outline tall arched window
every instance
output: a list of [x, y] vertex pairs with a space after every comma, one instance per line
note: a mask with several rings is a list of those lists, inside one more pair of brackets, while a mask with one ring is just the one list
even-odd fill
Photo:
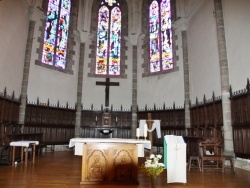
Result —
[[42, 63], [53, 66], [58, 68], [65, 69], [66, 65], [67, 46], [68, 40], [68, 35], [70, 15], [71, 4], [71, 0], [49, 0], [47, 13], [45, 30], [44, 35], [44, 39], [42, 57]]
[[172, 38], [171, 14], [171, 5], [170, 0], [153, 0], [150, 5], [149, 10], [149, 36], [150, 40], [149, 42], [150, 64], [149, 69], [150, 73], [154, 73], [161, 72], [172, 69], [174, 68], [173, 61]]
[[[121, 11], [119, 7], [119, 3], [116, 3], [114, 0], [111, 2], [106, 1], [101, 3], [101, 7], [99, 8], [98, 17], [97, 43], [96, 46], [96, 63], [95, 74], [100, 75], [120, 75], [120, 69], [121, 57], [120, 53], [121, 45], [121, 17], [122, 19]], [[109, 4], [105, 3], [108, 2]]]

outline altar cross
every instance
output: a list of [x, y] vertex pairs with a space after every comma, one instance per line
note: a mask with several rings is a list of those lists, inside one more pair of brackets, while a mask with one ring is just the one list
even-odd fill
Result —
[[105, 82], [99, 81], [96, 82], [96, 85], [106, 86], [105, 89], [105, 107], [108, 107], [109, 105], [109, 87], [112, 86], [119, 86], [119, 82], [110, 82], [110, 78], [106, 78], [106, 81]]
[[[152, 120], [152, 114], [150, 113], [146, 114], [148, 115], [148, 120], [147, 118], [146, 122], [148, 126], [148, 129], [151, 130], [152, 128], [152, 126], [154, 122], [154, 120]], [[151, 145], [153, 145], [153, 139], [152, 132], [149, 132], [149, 140], [151, 141]], [[153, 147], [151, 147], [149, 154], [151, 155], [153, 152]]]

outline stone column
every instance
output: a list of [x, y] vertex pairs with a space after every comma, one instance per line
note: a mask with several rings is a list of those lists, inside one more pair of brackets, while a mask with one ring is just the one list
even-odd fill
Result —
[[[25, 54], [24, 63], [23, 74], [21, 92], [21, 102], [19, 110], [19, 119], [18, 123], [23, 126], [24, 126], [25, 117], [25, 113], [26, 109], [27, 98], [28, 82], [29, 78], [30, 62], [32, 50], [33, 41], [35, 25], [36, 22], [32, 20], [31, 19], [33, 12], [34, 7], [32, 6], [30, 7], [29, 8], [29, 27], [28, 31], [26, 47]], [[25, 127], [22, 127], [21, 132], [23, 132], [23, 128]]]
[[81, 128], [80, 130], [81, 125], [82, 103], [83, 77], [84, 59], [85, 58], [84, 53], [85, 55], [85, 47], [86, 43], [89, 39], [90, 34], [89, 32], [81, 31], [75, 31], [75, 35], [77, 36], [79, 43], [80, 41], [79, 62], [78, 74], [77, 91], [77, 96], [76, 109], [76, 113], [75, 132], [75, 137], [81, 137]]
[[190, 112], [189, 108], [190, 100], [190, 91], [189, 74], [189, 70], [188, 57], [188, 53], [187, 36], [187, 31], [182, 31], [182, 43], [183, 57], [183, 61], [184, 79], [184, 94], [185, 94], [184, 98], [185, 104], [184, 103], [185, 113], [185, 126], [186, 128], [190, 128]]
[[218, 53], [219, 53], [220, 74], [221, 82], [222, 103], [223, 117], [223, 122], [224, 144], [224, 148], [225, 152], [233, 152], [233, 141], [231, 117], [231, 103], [229, 99], [230, 95], [229, 90], [230, 87], [229, 82], [229, 75], [228, 64], [227, 55], [226, 42], [225, 33], [224, 22], [222, 4], [221, 0], [214, 0], [215, 15], [217, 32]]
[[132, 131], [132, 135], [131, 133], [132, 138], [136, 138], [136, 129], [138, 124], [137, 121], [137, 46], [134, 45], [132, 48], [132, 55], [133, 59], [132, 60], [133, 64], [132, 77]]
[[83, 79], [83, 70], [84, 60], [85, 44], [83, 43], [80, 44], [79, 62], [78, 75], [77, 92], [77, 97], [76, 110], [76, 114], [75, 131], [75, 137], [79, 137], [81, 136], [80, 133], [81, 120], [82, 104], [82, 97]]

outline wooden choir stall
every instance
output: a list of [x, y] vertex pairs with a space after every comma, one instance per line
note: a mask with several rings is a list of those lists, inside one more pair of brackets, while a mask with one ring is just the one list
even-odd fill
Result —
[[151, 142], [148, 140], [126, 139], [113, 138], [107, 139], [85, 138], [72, 138], [69, 143], [69, 147], [75, 147], [75, 155], [82, 156], [82, 167], [81, 184], [138, 184], [138, 157], [144, 157], [144, 149], [151, 149]]

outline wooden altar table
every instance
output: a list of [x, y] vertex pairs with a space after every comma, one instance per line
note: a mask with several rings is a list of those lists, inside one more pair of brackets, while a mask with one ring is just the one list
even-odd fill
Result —
[[116, 138], [108, 139], [82, 138], [74, 138], [70, 140], [69, 147], [75, 147], [75, 155], [82, 155], [82, 169], [81, 184], [138, 184], [138, 157], [144, 157], [144, 148], [151, 149], [151, 142], [148, 140], [124, 139], [114, 139]]

